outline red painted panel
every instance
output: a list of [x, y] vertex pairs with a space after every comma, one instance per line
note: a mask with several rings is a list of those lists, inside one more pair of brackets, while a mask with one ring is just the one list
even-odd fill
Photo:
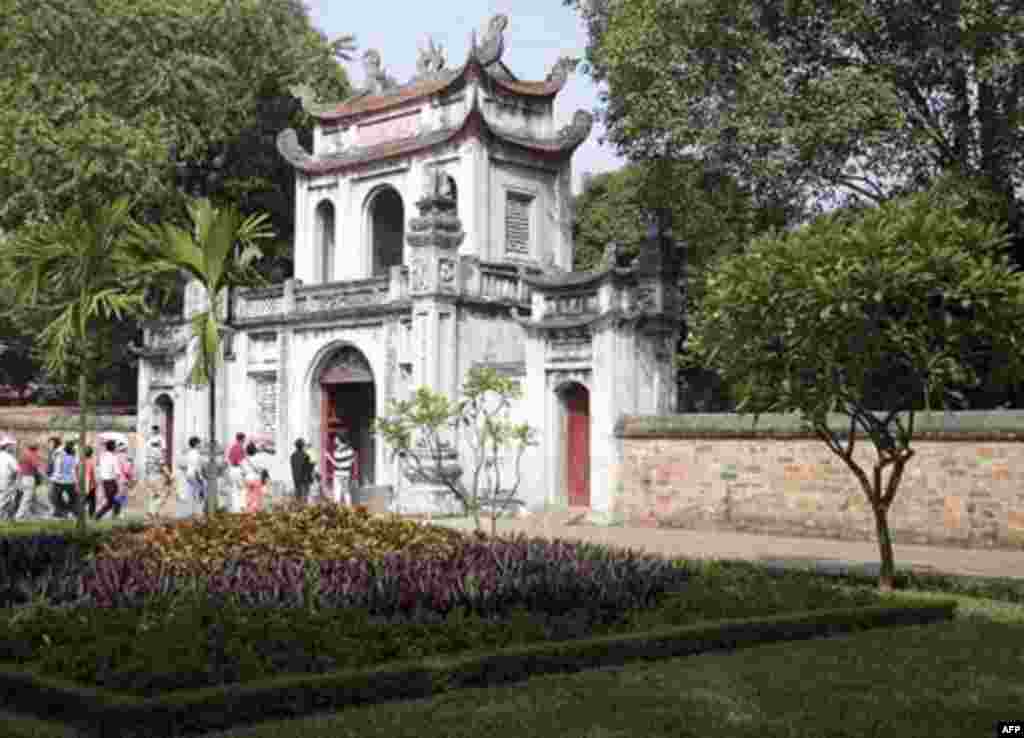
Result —
[[174, 437], [174, 411], [173, 404], [168, 404], [163, 419], [164, 424], [165, 458], [165, 463], [170, 469], [174, 470], [173, 461]]
[[590, 457], [590, 425], [588, 392], [584, 387], [577, 385], [566, 392], [565, 398], [567, 419], [567, 431], [566, 448], [568, 505], [590, 507], [589, 485]]

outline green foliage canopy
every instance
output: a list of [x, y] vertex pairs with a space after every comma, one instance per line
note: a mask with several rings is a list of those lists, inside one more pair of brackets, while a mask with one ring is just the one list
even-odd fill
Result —
[[630, 260], [638, 255], [639, 245], [646, 236], [646, 215], [655, 208], [670, 213], [673, 237], [687, 246], [687, 267], [700, 270], [717, 255], [736, 251], [753, 236], [772, 226], [784, 226], [787, 215], [784, 211], [770, 208], [756, 208], [747, 193], [730, 177], [708, 170], [692, 157], [683, 159], [630, 163], [618, 170], [587, 178], [584, 189], [574, 200], [575, 269], [592, 269], [599, 266], [607, 243], [614, 242], [622, 246], [622, 253]]
[[[290, 101], [289, 88], [303, 83], [324, 99], [338, 99], [348, 93], [347, 79], [336, 59], [351, 48], [351, 36], [330, 44], [312, 25], [302, 4], [296, 0], [186, 0], [170, 3], [154, 0], [0, 0], [0, 67], [5, 71], [0, 77], [0, 228], [16, 229], [30, 219], [55, 218], [73, 203], [103, 204], [129, 191], [141, 205], [160, 209], [173, 193], [168, 148], [173, 143], [186, 161], [207, 161], [212, 147], [236, 145], [274, 106], [267, 101]], [[267, 188], [266, 173], [243, 168], [233, 173], [230, 194]], [[250, 145], [273, 149], [273, 140], [263, 132]], [[296, 103], [282, 114], [301, 115]]]
[[759, 202], [804, 202], [811, 197], [821, 206], [860, 200], [877, 202], [928, 186], [939, 174], [951, 172], [975, 178], [1001, 197], [1010, 224], [1016, 223], [1018, 202], [1014, 189], [1024, 183], [1024, 114], [1020, 104], [1024, 73], [1024, 15], [1012, 0], [949, 0], [945, 2], [836, 0], [564, 0], [579, 11], [588, 29], [587, 67], [595, 80], [606, 85], [604, 119], [610, 140], [633, 161], [693, 154], [749, 186]]
[[[885, 516], [910, 457], [915, 413], [933, 397], [945, 403], [980, 380], [974, 361], [978, 354], [994, 354], [1006, 358], [997, 373], [1004, 382], [1020, 381], [1024, 367], [1024, 274], [1013, 267], [1003, 251], [1007, 240], [1002, 227], [963, 215], [964, 203], [932, 193], [923, 193], [862, 212], [836, 212], [790, 232], [757, 238], [744, 253], [724, 258], [706, 278], [704, 295], [692, 316], [690, 350], [695, 360], [719, 373], [740, 400], [740, 412], [796, 412], [853, 472], [875, 511], [883, 562], [883, 582], [892, 575], [891, 545]], [[870, 476], [853, 452], [858, 436], [868, 438], [878, 455]], [[850, 424], [844, 433], [829, 425], [829, 413], [840, 413]]]

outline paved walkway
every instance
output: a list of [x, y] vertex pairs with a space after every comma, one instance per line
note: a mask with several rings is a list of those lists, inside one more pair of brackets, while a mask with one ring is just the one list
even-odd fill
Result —
[[[542, 514], [526, 519], [498, 519], [497, 533], [521, 531], [529, 535], [603, 543], [677, 557], [751, 560], [779, 567], [813, 567], [821, 571], [836, 573], [851, 569], [876, 575], [878, 571], [878, 549], [876, 543], [721, 532], [657, 529], [638, 527], [606, 527], [580, 524], [566, 525], [563, 516]], [[979, 576], [1024, 578], [1024, 551], [985, 550], [903, 544], [894, 544], [894, 550], [897, 569]], [[436, 524], [468, 530], [474, 529], [470, 518], [435, 520]], [[485, 531], [490, 532], [490, 520], [482, 523]]]

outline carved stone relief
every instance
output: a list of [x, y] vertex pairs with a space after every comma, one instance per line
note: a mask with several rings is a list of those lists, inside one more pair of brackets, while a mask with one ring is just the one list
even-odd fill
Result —
[[173, 361], [155, 361], [150, 364], [151, 375], [150, 386], [160, 386], [169, 387], [174, 385], [175, 375], [175, 369]]
[[191, 327], [187, 322], [183, 324], [159, 326], [150, 329], [149, 338], [149, 347], [155, 349], [163, 349], [180, 350], [186, 346], [191, 336]]
[[330, 360], [321, 374], [320, 383], [373, 382], [373, 377], [372, 371], [364, 356], [358, 350], [351, 348], [344, 348], [337, 352]]
[[283, 312], [283, 299], [280, 297], [261, 297], [263, 298], [246, 299], [240, 302], [241, 309], [238, 318], [256, 318], [265, 317], [278, 314]]
[[262, 372], [250, 375], [251, 396], [255, 401], [255, 417], [259, 433], [272, 435], [275, 431], [277, 423], [277, 416], [278, 390], [276, 372]]
[[411, 261], [410, 266], [410, 287], [412, 291], [417, 292], [426, 291], [428, 287], [427, 280], [427, 266], [425, 262], [422, 258], [416, 258]]
[[657, 310], [657, 288], [652, 285], [645, 285], [637, 288], [635, 294], [635, 306], [638, 311], [651, 312]]
[[454, 289], [455, 285], [455, 280], [456, 266], [454, 260], [450, 259], [441, 259], [439, 263], [439, 273], [442, 286], [449, 289]]
[[572, 295], [562, 295], [545, 297], [546, 312], [550, 315], [568, 315], [598, 312], [598, 296], [596, 292]]
[[548, 352], [548, 360], [554, 363], [584, 361], [589, 361], [592, 357], [592, 338], [588, 327], [575, 327], [571, 328], [556, 329], [549, 332], [547, 340]]

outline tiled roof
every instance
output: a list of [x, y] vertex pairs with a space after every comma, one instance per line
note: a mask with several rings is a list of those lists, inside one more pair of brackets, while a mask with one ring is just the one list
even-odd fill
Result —
[[361, 93], [331, 107], [324, 107], [312, 112], [313, 116], [322, 121], [338, 121], [352, 116], [376, 112], [405, 103], [440, 93], [462, 82], [471, 65], [481, 70], [482, 74], [497, 86], [514, 94], [530, 97], [542, 97], [554, 95], [565, 85], [565, 76], [557, 76], [541, 81], [523, 81], [515, 79], [496, 62], [485, 68], [471, 59], [459, 69], [443, 71], [438, 79], [416, 80], [382, 94], [372, 95]]
[[532, 150], [555, 154], [570, 153], [589, 135], [592, 118], [586, 112], [578, 111], [572, 124], [559, 131], [554, 138], [533, 138], [505, 131], [489, 123], [474, 103], [464, 118], [456, 125], [427, 133], [325, 156], [315, 157], [310, 155], [299, 145], [295, 131], [288, 129], [279, 134], [277, 142], [280, 153], [297, 169], [307, 174], [327, 174], [372, 161], [396, 157], [441, 144], [454, 138], [470, 126], [472, 120], [476, 120], [495, 137]]
[[458, 69], [439, 79], [419, 81], [404, 85], [385, 94], [374, 95], [360, 94], [343, 101], [332, 108], [322, 108], [313, 113], [314, 117], [328, 121], [338, 120], [357, 114], [374, 112], [438, 93], [453, 85], [456, 79], [461, 76], [462, 69]]
[[492, 77], [496, 85], [508, 91], [519, 95], [540, 97], [554, 95], [562, 88], [564, 82], [556, 79], [539, 81], [526, 81], [510, 80], [502, 78]]

